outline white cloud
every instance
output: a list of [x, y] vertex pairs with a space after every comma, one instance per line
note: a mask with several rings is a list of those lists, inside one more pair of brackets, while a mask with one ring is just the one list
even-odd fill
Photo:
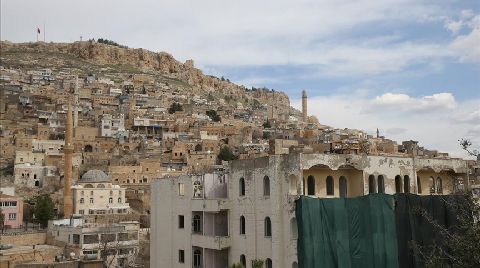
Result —
[[454, 97], [451, 93], [440, 93], [434, 94], [430, 96], [425, 96], [417, 98], [411, 97], [405, 94], [389, 93], [384, 94], [376, 97], [372, 102], [373, 105], [367, 111], [374, 111], [378, 109], [388, 109], [406, 111], [412, 111], [419, 112], [417, 111], [430, 112], [440, 110], [450, 110], [456, 108], [457, 104]]
[[446, 21], [445, 24], [445, 28], [446, 28], [453, 33], [451, 34], [457, 35], [463, 27], [464, 26], [464, 22], [460, 20], [461, 21]]
[[[475, 144], [480, 144], [480, 135], [476, 135], [480, 130], [479, 125], [461, 123], [453, 120], [451, 120], [452, 114], [459, 116], [472, 113], [480, 106], [480, 98], [458, 103], [455, 109], [448, 109], [438, 110], [434, 113], [430, 113], [379, 109], [372, 113], [362, 113], [359, 111], [369, 106], [377, 99], [373, 99], [360, 95], [351, 94], [349, 95], [321, 96], [308, 99], [309, 114], [314, 115], [319, 119], [320, 123], [332, 126], [338, 128], [348, 128], [361, 129], [373, 134], [378, 127], [382, 135], [399, 142], [406, 140], [418, 140], [421, 145], [429, 149], [436, 149], [441, 151], [450, 153], [455, 156], [459, 156], [466, 157], [466, 155], [458, 145], [458, 140], [465, 137], [471, 138]], [[402, 94], [398, 94], [392, 93], [392, 96], [399, 96], [389, 99], [402, 102], [415, 100], [420, 101], [424, 98], [416, 98], [401, 96]], [[301, 99], [291, 99], [292, 107], [301, 108]]]

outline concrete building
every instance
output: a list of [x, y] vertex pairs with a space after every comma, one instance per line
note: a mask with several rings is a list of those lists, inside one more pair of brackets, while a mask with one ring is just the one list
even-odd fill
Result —
[[377, 192], [391, 194], [398, 192], [410, 192], [422, 195], [437, 194], [448, 194], [454, 192], [460, 181], [466, 180], [467, 166], [465, 161], [458, 159], [448, 159], [346, 155], [308, 154], [286, 154], [247, 160], [241, 160], [230, 162], [227, 170], [201, 176], [195, 175], [155, 180], [152, 185], [151, 210], [151, 259], [152, 267], [224, 267], [238, 262], [250, 267], [252, 260], [260, 259], [265, 261], [265, 267], [297, 267], [297, 229], [294, 200], [300, 195], [325, 198], [346, 197], [355, 197]]
[[0, 210], [3, 215], [3, 223], [6, 228], [20, 228], [23, 223], [23, 198], [0, 193]]
[[101, 136], [104, 137], [121, 137], [128, 138], [128, 133], [125, 129], [124, 122], [124, 115], [122, 114], [115, 116], [109, 114], [105, 114], [102, 118], [101, 123]]
[[91, 170], [82, 175], [81, 179], [72, 187], [73, 197], [73, 213], [76, 214], [87, 215], [110, 214], [124, 214], [128, 213], [130, 209], [129, 205], [125, 200], [125, 189], [120, 187], [119, 185], [113, 185], [110, 178], [102, 171], [98, 170]]
[[135, 221], [131, 222], [122, 222], [106, 225], [90, 223], [86, 223], [82, 218], [75, 218], [69, 219], [57, 220], [49, 222], [47, 237], [51, 240], [53, 245], [61, 246], [83, 259], [104, 259], [105, 265], [112, 264], [107, 267], [128, 267], [132, 264], [138, 253], [139, 249], [139, 223]]

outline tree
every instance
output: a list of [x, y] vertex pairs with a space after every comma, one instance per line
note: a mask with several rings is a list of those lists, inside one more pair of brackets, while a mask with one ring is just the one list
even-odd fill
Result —
[[43, 194], [36, 196], [30, 201], [34, 203], [34, 207], [33, 212], [35, 216], [35, 222], [39, 223], [44, 227], [48, 226], [48, 221], [52, 219], [53, 219], [54, 213], [54, 209], [55, 205], [49, 194]]
[[268, 119], [263, 125], [264, 128], [271, 128], [272, 127], [270, 122], [269, 121]]
[[208, 115], [212, 121], [217, 122], [221, 121], [221, 117], [219, 116], [215, 110], [208, 110], [206, 113], [207, 117]]
[[220, 150], [220, 151], [217, 157], [220, 160], [224, 161], [228, 161], [235, 160], [236, 158], [236, 157], [228, 146], [223, 146]]
[[[426, 247], [422, 247], [413, 242], [412, 246], [415, 252], [418, 253], [424, 262], [426, 267], [480, 267], [480, 203], [474, 197], [470, 190], [468, 189], [460, 194], [458, 201], [446, 203], [457, 213], [458, 226], [453, 229], [448, 229], [436, 222], [429, 213], [424, 210], [420, 210], [416, 212], [426, 219], [436, 231], [441, 234], [444, 238], [440, 243]], [[470, 155], [479, 157], [479, 151], [472, 148], [472, 142], [467, 139], [460, 139], [460, 146]]]
[[3, 234], [4, 228], [4, 213], [3, 215], [2, 210], [0, 207], [0, 229]]
[[233, 265], [229, 266], [229, 268], [244, 268], [246, 267], [239, 263], [235, 264], [231, 264]]
[[466, 151], [469, 155], [478, 157], [480, 155], [480, 151], [476, 149], [472, 149], [472, 144], [471, 140], [464, 138], [463, 138], [459, 140], [460, 145], [462, 148], [462, 149]]
[[255, 259], [253, 260], [252, 261], [252, 268], [262, 268], [264, 263], [264, 261], [262, 260]]
[[183, 108], [181, 104], [176, 102], [174, 102], [174, 104], [173, 102], [168, 110], [169, 113], [172, 114], [173, 114], [178, 111], [183, 111]]

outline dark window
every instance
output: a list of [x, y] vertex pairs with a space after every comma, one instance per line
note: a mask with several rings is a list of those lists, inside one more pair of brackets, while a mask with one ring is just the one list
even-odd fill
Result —
[[245, 218], [246, 217], [242, 216], [240, 218], [240, 234], [244, 235], [245, 233]]
[[340, 197], [343, 198], [347, 197], [347, 184], [346, 177], [342, 176], [339, 179], [339, 185]]
[[396, 176], [395, 177], [395, 192], [397, 193], [401, 193], [402, 191], [402, 181], [400, 176], [398, 175]]
[[410, 191], [410, 179], [408, 175], [405, 175], [404, 178], [404, 191], [405, 193], [409, 193]]
[[374, 193], [376, 192], [375, 181], [375, 177], [374, 175], [370, 175], [368, 179], [369, 193], [370, 194]]
[[378, 178], [378, 193], [385, 193], [385, 182], [384, 177], [383, 175], [379, 175]]
[[264, 196], [270, 196], [270, 181], [268, 176], [265, 176], [263, 180], [264, 194]]
[[245, 196], [245, 180], [242, 176], [242, 178], [240, 178], [239, 183], [239, 195], [241, 196]]
[[272, 232], [271, 221], [269, 217], [266, 217], [264, 221], [264, 233], [266, 237], [270, 237], [272, 236]]
[[184, 227], [184, 216], [182, 215], [178, 215], [178, 227], [179, 229], [183, 229]]
[[240, 257], [240, 264], [244, 266], [242, 267], [246, 267], [246, 256], [242, 254]]
[[178, 254], [179, 258], [179, 263], [184, 263], [185, 259], [184, 250], [179, 250], [178, 252], [179, 256]]
[[268, 268], [272, 268], [272, 260], [269, 258], [267, 258], [265, 262], [265, 267]]
[[417, 178], [417, 193], [421, 194], [422, 192], [422, 188], [421, 179], [418, 175]]
[[432, 177], [430, 177], [429, 182], [430, 192], [431, 194], [435, 193], [436, 188], [435, 185], [435, 179]]
[[193, 218], [193, 223], [192, 221], [193, 228], [193, 232], [197, 232], [197, 233], [201, 232], [201, 219], [199, 215], [194, 215]]
[[196, 267], [201, 267], [202, 265], [201, 251], [199, 250], [195, 250], [193, 256], [193, 266]]
[[326, 192], [327, 192], [326, 194], [330, 196], [334, 195], [334, 180], [332, 176], [327, 176], [326, 181]]
[[437, 177], [436, 184], [436, 192], [439, 194], [443, 194], [443, 192], [442, 179], [439, 177]]
[[307, 181], [308, 195], [315, 195], [315, 179], [312, 175], [308, 176]]

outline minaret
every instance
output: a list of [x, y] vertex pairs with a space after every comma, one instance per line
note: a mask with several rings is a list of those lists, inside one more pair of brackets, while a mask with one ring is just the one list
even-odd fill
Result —
[[75, 84], [74, 95], [74, 109], [73, 122], [73, 126], [76, 127], [78, 126], [78, 110], [79, 100], [78, 83], [78, 76], [76, 76]]
[[303, 122], [307, 123], [307, 95], [305, 90], [303, 90], [302, 93], [302, 108]]
[[376, 135], [378, 139], [380, 136], [379, 129], [377, 128]]
[[65, 135], [64, 156], [64, 161], [65, 165], [64, 170], [64, 207], [63, 211], [64, 215], [64, 218], [70, 218], [73, 212], [73, 203], [71, 186], [72, 186], [73, 169], [73, 165], [72, 161], [74, 148], [73, 143], [73, 126], [72, 109], [70, 101], [68, 104], [68, 109], [66, 119], [66, 131]]

